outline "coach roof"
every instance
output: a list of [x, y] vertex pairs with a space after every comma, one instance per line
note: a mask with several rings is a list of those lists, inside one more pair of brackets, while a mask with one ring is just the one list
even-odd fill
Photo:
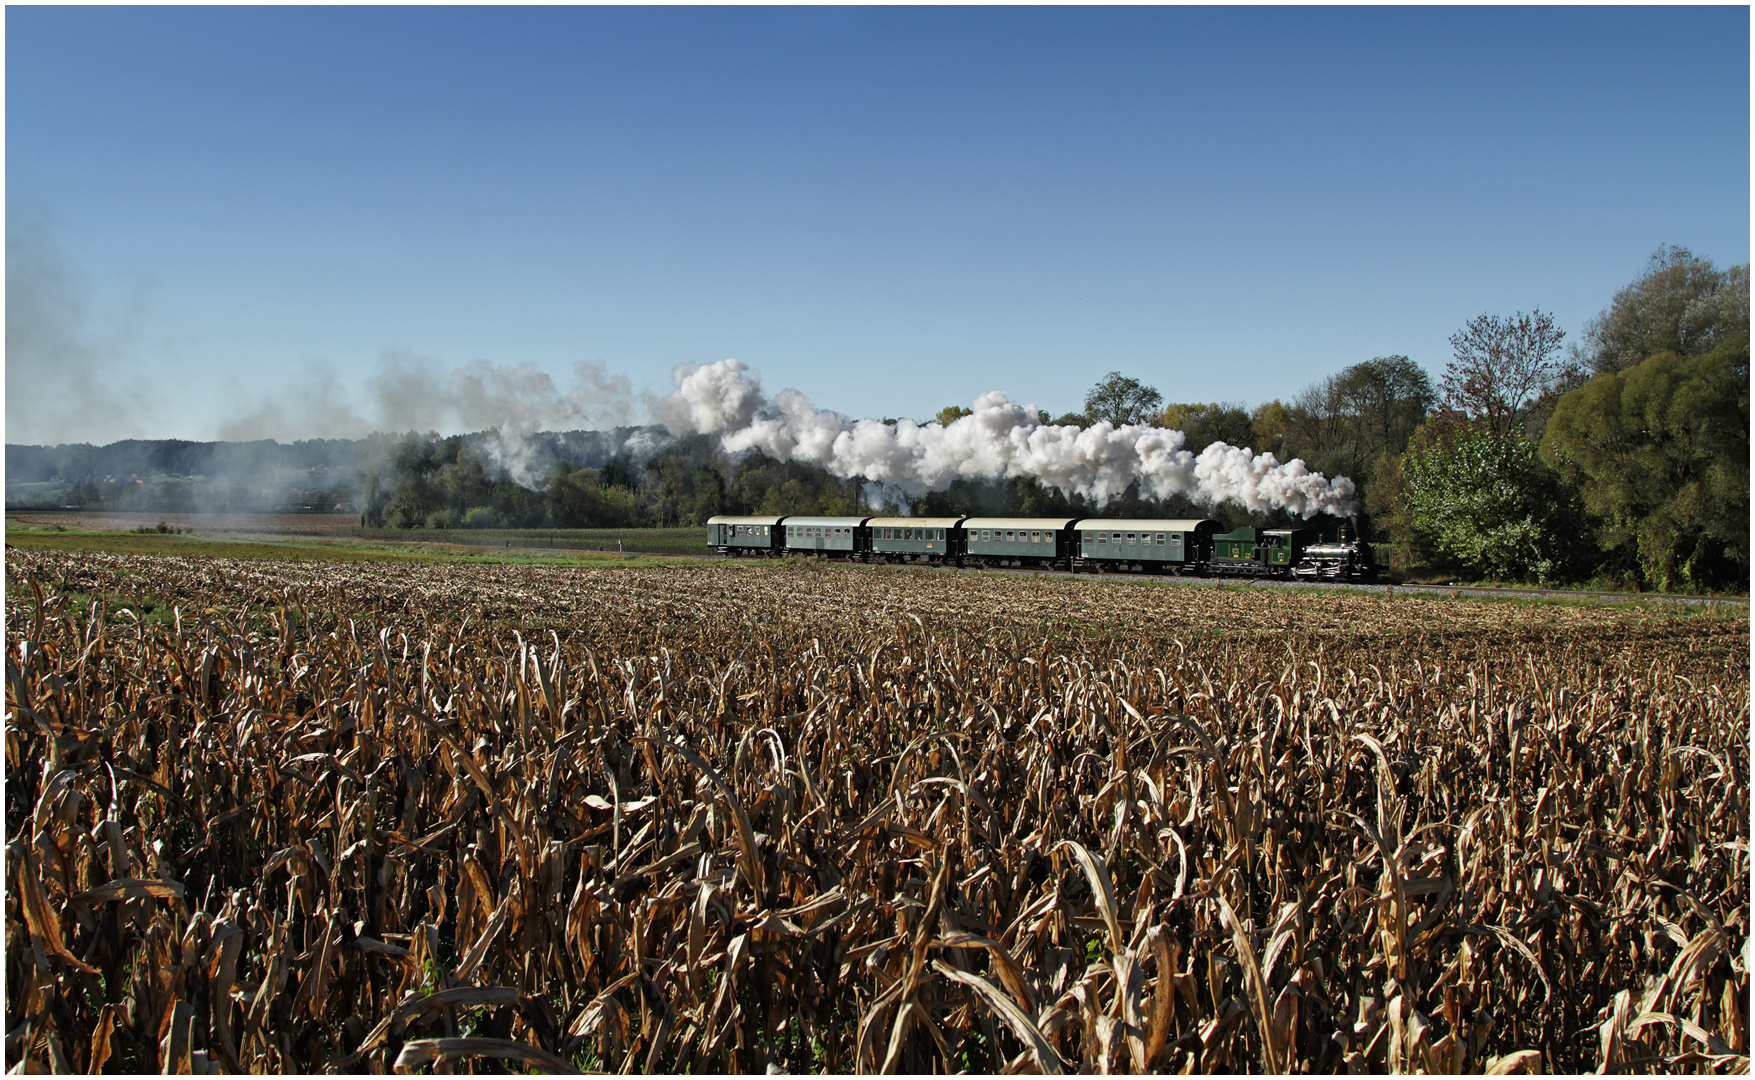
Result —
[[968, 518], [963, 523], [963, 528], [968, 529], [1047, 530], [1057, 531], [1068, 527], [1074, 519], [1056, 518], [1049, 519], [1039, 518]]
[[876, 528], [953, 528], [966, 519], [959, 517], [886, 517], [869, 519], [867, 525]]
[[1187, 532], [1212, 531], [1219, 527], [1217, 522], [1207, 519], [1081, 519], [1074, 522], [1074, 527], [1081, 531]]

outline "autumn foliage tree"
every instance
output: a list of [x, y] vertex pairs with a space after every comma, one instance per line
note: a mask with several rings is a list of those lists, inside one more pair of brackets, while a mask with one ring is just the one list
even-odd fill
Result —
[[1536, 310], [1505, 317], [1485, 313], [1470, 320], [1463, 329], [1449, 338], [1455, 356], [1443, 376], [1441, 387], [1444, 406], [1501, 435], [1517, 431], [1527, 413], [1544, 399], [1580, 380], [1559, 355], [1564, 332], [1555, 326], [1552, 314]]

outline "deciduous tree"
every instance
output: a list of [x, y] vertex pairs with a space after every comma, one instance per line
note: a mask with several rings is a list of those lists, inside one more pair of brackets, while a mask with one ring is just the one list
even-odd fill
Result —
[[1576, 494], [1537, 455], [1534, 447], [1518, 433], [1501, 433], [1485, 426], [1459, 426], [1442, 433], [1425, 428], [1400, 461], [1404, 505], [1412, 535], [1423, 552], [1456, 565], [1479, 579], [1555, 582], [1575, 577], [1580, 567], [1580, 511]]
[[1566, 382], [1568, 372], [1559, 355], [1564, 332], [1554, 325], [1552, 315], [1537, 310], [1505, 317], [1485, 313], [1470, 320], [1463, 330], [1449, 337], [1455, 355], [1441, 379], [1444, 405], [1504, 436], [1518, 430], [1527, 411]]
[[1612, 570], [1634, 571], [1646, 586], [1665, 591], [1747, 587], [1749, 571], [1749, 348], [1746, 334], [1696, 358], [1665, 352], [1623, 370], [1605, 372], [1560, 400], [1543, 440], [1541, 453], [1580, 491]]
[[1687, 249], [1668, 244], [1654, 252], [1641, 276], [1616, 294], [1610, 306], [1585, 325], [1582, 357], [1595, 373], [1624, 370], [1658, 354], [1701, 355], [1749, 331], [1749, 266], [1745, 264], [1720, 272], [1709, 259], [1697, 258]]
[[1252, 446], [1254, 433], [1250, 413], [1240, 405], [1228, 403], [1190, 403], [1168, 405], [1158, 419], [1159, 426], [1183, 431], [1186, 437], [1185, 448], [1197, 453], [1216, 442], [1223, 442], [1233, 446]]
[[1298, 456], [1325, 473], [1348, 476], [1368, 487], [1381, 459], [1400, 455], [1434, 403], [1434, 393], [1425, 370], [1405, 356], [1393, 355], [1358, 363], [1313, 384], [1298, 395], [1286, 411], [1282, 457]]
[[1090, 423], [1107, 422], [1116, 426], [1127, 424], [1150, 423], [1164, 407], [1161, 392], [1112, 370], [1087, 393], [1084, 402], [1084, 414]]

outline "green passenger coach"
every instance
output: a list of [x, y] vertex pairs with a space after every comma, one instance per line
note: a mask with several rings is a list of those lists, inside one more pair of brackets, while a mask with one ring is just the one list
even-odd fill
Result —
[[961, 536], [960, 525], [964, 519], [958, 517], [912, 518], [870, 518], [866, 523], [870, 538], [870, 554], [874, 561], [942, 562], [961, 555], [961, 550], [953, 550]]
[[785, 548], [792, 552], [850, 555], [859, 550], [857, 541], [860, 529], [868, 519], [860, 517], [823, 517], [793, 516], [785, 520]]
[[1210, 538], [1219, 526], [1217, 522], [1205, 519], [1081, 519], [1076, 524], [1079, 560], [1100, 569], [1165, 570], [1180, 573], [1205, 561]]
[[708, 544], [722, 555], [738, 556], [751, 555], [766, 557], [774, 556], [781, 550], [783, 537], [781, 523], [787, 519], [783, 516], [713, 516], [708, 521]]
[[968, 518], [962, 522], [965, 564], [977, 566], [1050, 566], [1066, 568], [1072, 555], [1069, 527], [1074, 519], [1011, 518]]

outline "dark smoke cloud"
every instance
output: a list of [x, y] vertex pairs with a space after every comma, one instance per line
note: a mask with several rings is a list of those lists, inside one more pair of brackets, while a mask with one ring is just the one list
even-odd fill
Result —
[[146, 434], [154, 416], [146, 384], [129, 370], [127, 355], [144, 314], [144, 298], [139, 296], [122, 312], [100, 319], [90, 311], [89, 290], [39, 221], [9, 226], [6, 244], [6, 439], [16, 443], [104, 442]]

